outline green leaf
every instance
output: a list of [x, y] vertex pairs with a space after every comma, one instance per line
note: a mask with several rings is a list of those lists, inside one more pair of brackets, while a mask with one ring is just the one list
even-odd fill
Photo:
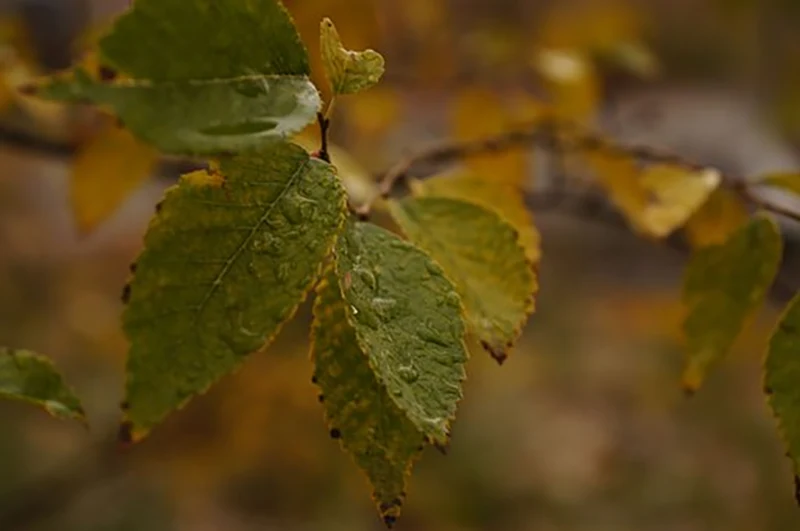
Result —
[[186, 154], [215, 154], [241, 151], [260, 146], [267, 140], [285, 137], [300, 130], [314, 119], [320, 107], [320, 96], [307, 77], [309, 73], [308, 57], [290, 18], [281, 4], [275, 0], [195, 0], [137, 0], [130, 11], [120, 17], [113, 29], [99, 44], [101, 61], [124, 74], [124, 78], [94, 79], [83, 70], [45, 80], [40, 85], [38, 94], [51, 99], [91, 102], [111, 107], [132, 132], [166, 152]]
[[367, 476], [373, 488], [373, 498], [384, 521], [391, 525], [398, 517], [405, 498], [407, 481], [414, 460], [419, 454], [425, 441], [424, 435], [397, 405], [370, 366], [369, 360], [360, 347], [353, 327], [348, 320], [348, 306], [342, 298], [338, 278], [330, 270], [318, 287], [314, 310], [311, 356], [315, 364], [314, 380], [320, 388], [325, 414], [333, 436], [339, 438], [343, 448], [350, 454]]
[[25, 350], [14, 350], [6, 348], [0, 348], [0, 398], [10, 399], [27, 402], [41, 407], [55, 417], [66, 419], [74, 419], [85, 423], [85, 415], [79, 401], [63, 381], [61, 376], [48, 358]]
[[449, 426], [462, 395], [461, 384], [465, 376], [464, 365], [468, 357], [464, 341], [465, 329], [461, 301], [452, 284], [438, 265], [422, 251], [387, 231], [369, 223], [350, 223], [336, 245], [336, 269], [342, 293], [348, 306], [347, 317], [356, 334], [358, 344], [367, 357], [371, 368], [396, 404], [419, 430], [436, 444], [446, 445], [449, 435]]
[[421, 181], [410, 181], [410, 187], [416, 196], [425, 196], [446, 197], [474, 203], [496, 213], [511, 224], [518, 231], [520, 244], [524, 247], [526, 255], [531, 263], [538, 263], [541, 255], [540, 235], [535, 225], [531, 214], [524, 202], [523, 194], [519, 187], [509, 183], [499, 182], [495, 179], [488, 179], [468, 174], [447, 174], [435, 176]]
[[518, 232], [497, 214], [472, 203], [447, 198], [429, 197], [390, 202], [390, 211], [409, 239], [426, 251], [440, 264], [449, 278], [453, 280], [464, 303], [471, 329], [486, 350], [499, 362], [503, 363], [534, 306], [533, 300], [537, 287], [533, 266], [526, 260], [525, 251], [518, 241]]
[[800, 196], [800, 173], [793, 173], [784, 172], [780, 173], [773, 173], [765, 176], [758, 182], [761, 184], [783, 189], [792, 193]]
[[384, 72], [384, 58], [377, 52], [370, 49], [359, 52], [347, 50], [343, 46], [338, 33], [333, 23], [329, 18], [325, 18], [320, 24], [320, 49], [322, 60], [334, 94], [351, 94], [363, 91], [377, 84]]
[[764, 388], [768, 396], [769, 403], [780, 424], [781, 431], [788, 447], [788, 452], [793, 461], [796, 484], [800, 486], [800, 295], [798, 295], [788, 305], [771, 339], [765, 363]]
[[133, 278], [124, 295], [130, 302], [123, 316], [124, 329], [131, 342], [127, 371], [127, 419], [124, 429], [133, 441], [142, 437], [171, 411], [183, 405], [191, 396], [205, 391], [214, 381], [237, 367], [247, 355], [269, 344], [283, 323], [289, 319], [317, 278], [322, 261], [329, 253], [345, 216], [345, 194], [330, 165], [310, 157], [300, 146], [279, 142], [257, 152], [222, 160], [219, 170], [199, 171], [183, 176], [179, 185], [169, 190], [145, 236], [145, 247], [136, 265]]
[[176, 81], [229, 78], [253, 74], [309, 75], [310, 71], [307, 52], [289, 14], [278, 0], [191, 0], [135, 0], [130, 10], [117, 19], [112, 31], [99, 42], [101, 61], [135, 78], [159, 81]]
[[190, 82], [155, 82], [138, 80], [106, 82], [94, 81], [79, 70], [75, 75], [53, 79], [41, 89], [40, 94], [53, 99], [78, 101], [87, 99], [97, 104], [110, 106], [128, 129], [143, 140], [168, 153], [205, 155], [241, 151], [262, 146], [267, 142], [286, 137], [304, 128], [315, 116], [321, 105], [317, 90], [306, 77], [290, 76], [251, 76]]
[[759, 215], [735, 232], [726, 243], [703, 248], [696, 252], [689, 263], [684, 282], [684, 300], [689, 310], [684, 326], [688, 344], [687, 360], [683, 376], [683, 384], [687, 391], [692, 392], [698, 389], [711, 365], [723, 357], [731, 347], [750, 314], [761, 304], [778, 270], [782, 252], [782, 240], [776, 223], [770, 218]]

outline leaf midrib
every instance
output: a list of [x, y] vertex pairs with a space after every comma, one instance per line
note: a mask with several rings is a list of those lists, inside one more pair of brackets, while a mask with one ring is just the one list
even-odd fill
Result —
[[286, 185], [275, 200], [269, 204], [262, 214], [258, 221], [247, 236], [243, 239], [241, 243], [228, 258], [218, 274], [215, 278], [210, 288], [204, 297], [199, 306], [192, 324], [195, 328], [208, 304], [218, 288], [222, 285], [232, 266], [239, 258], [245, 249], [265, 223], [275, 208], [281, 201], [289, 190], [310, 164], [311, 160], [307, 158], [293, 174], [287, 182]]

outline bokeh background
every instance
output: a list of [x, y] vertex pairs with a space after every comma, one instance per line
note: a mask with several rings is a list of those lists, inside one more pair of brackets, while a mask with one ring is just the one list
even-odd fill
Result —
[[[127, 343], [120, 330], [120, 292], [156, 201], [176, 177], [174, 160], [156, 166], [147, 181], [126, 182], [118, 165], [99, 159], [92, 170], [89, 205], [96, 204], [98, 213], [76, 205], [76, 162], [88, 144], [113, 130], [107, 121], [91, 111], [36, 102], [12, 90], [13, 85], [79, 60], [128, 0], [0, 0], [0, 344], [35, 349], [53, 358], [83, 400], [92, 429], [57, 421], [28, 406], [0, 402], [0, 531], [208, 531], [227, 530], [348, 531], [381, 529], [365, 480], [327, 432], [310, 378], [307, 304], [272, 347], [171, 418], [140, 445], [123, 452], [114, 444]], [[791, 470], [761, 391], [761, 358], [778, 307], [800, 283], [796, 228], [787, 223], [788, 250], [784, 271], [768, 305], [699, 394], [689, 399], [681, 392], [680, 279], [686, 257], [679, 244], [653, 244], [632, 236], [618, 216], [573, 176], [568, 158], [534, 150], [484, 163], [485, 172], [523, 171], [544, 245], [537, 310], [510, 360], [502, 368], [476, 350], [448, 456], [429, 450], [415, 469], [399, 531], [787, 531], [800, 529], [800, 511], [795, 507]], [[548, 103], [621, 139], [669, 148], [743, 177], [800, 167], [800, 4], [795, 0], [491, 0], [287, 0], [314, 58], [319, 20], [331, 16], [349, 48], [373, 47], [386, 55], [386, 81], [366, 94], [338, 101], [332, 137], [361, 167], [348, 168], [356, 183], [432, 140], [480, 135], [523, 121]], [[553, 195], [563, 179], [571, 185]]]

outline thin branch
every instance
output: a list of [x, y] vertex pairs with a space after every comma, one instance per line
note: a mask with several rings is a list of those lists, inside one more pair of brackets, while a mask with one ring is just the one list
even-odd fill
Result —
[[387, 171], [380, 180], [375, 195], [356, 210], [361, 217], [367, 217], [377, 200], [388, 198], [397, 183], [407, 178], [415, 167], [425, 164], [445, 164], [482, 154], [502, 152], [519, 147], [536, 145], [546, 149], [564, 152], [604, 152], [613, 156], [630, 158], [649, 163], [661, 163], [679, 166], [690, 171], [703, 171], [712, 169], [719, 172], [724, 186], [738, 194], [746, 203], [800, 223], [800, 212], [793, 211], [755, 193], [755, 184], [722, 172], [710, 165], [700, 164], [673, 153], [645, 146], [627, 145], [610, 141], [595, 133], [583, 131], [570, 124], [556, 124], [550, 120], [542, 120], [524, 128], [511, 130], [495, 135], [475, 140], [460, 142], [446, 142], [429, 147], [400, 160]]

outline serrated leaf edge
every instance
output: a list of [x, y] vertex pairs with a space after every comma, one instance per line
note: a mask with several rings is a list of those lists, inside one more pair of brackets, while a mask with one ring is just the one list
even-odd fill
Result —
[[[122, 407], [123, 417], [119, 426], [118, 439], [121, 444], [133, 444], [141, 441], [159, 424], [166, 420], [168, 416], [182, 410], [193, 398], [204, 394], [223, 377], [236, 374], [250, 357], [267, 350], [279, 334], [285, 324], [292, 320], [298, 309], [305, 301], [321, 277], [327, 259], [323, 259], [317, 266], [316, 272], [313, 278], [306, 287], [297, 303], [287, 313], [286, 317], [282, 320], [260, 348], [244, 357], [229, 371], [182, 401], [152, 426], [144, 430], [137, 431], [125, 411], [126, 407]], [[331, 240], [324, 256], [328, 257], [332, 255], [338, 236], [342, 232], [347, 215], [347, 197], [342, 185], [341, 180], [334, 170], [335, 179], [340, 190], [339, 222], [334, 236]], [[147, 232], [161, 221], [156, 214], [149, 222]], [[168, 188], [164, 194], [164, 200], [169, 193], [174, 193], [181, 187], [179, 183]], [[130, 285], [130, 280], [135, 276], [135, 272], [130, 275], [126, 288]], [[140, 252], [140, 256], [146, 250], [146, 239], [145, 244]], [[126, 368], [126, 390], [129, 376]], [[214, 176], [212, 169], [208, 172], [209, 176]], [[311, 162], [310, 157], [306, 163]], [[315, 159], [323, 163], [320, 159]]]

